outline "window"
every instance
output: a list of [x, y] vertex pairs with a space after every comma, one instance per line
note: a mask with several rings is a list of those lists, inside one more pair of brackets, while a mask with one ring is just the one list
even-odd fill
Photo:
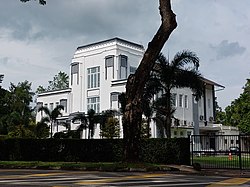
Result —
[[48, 108], [48, 104], [46, 103], [45, 102], [44, 107]]
[[137, 68], [132, 66], [130, 66], [130, 74], [135, 74], [135, 72]]
[[71, 65], [71, 86], [73, 83], [73, 75], [76, 74], [77, 76], [77, 84], [79, 84], [79, 63], [75, 63]]
[[187, 108], [188, 108], [188, 96], [186, 94], [184, 97], [184, 107]]
[[117, 92], [113, 92], [112, 94], [111, 92], [110, 98], [111, 96], [110, 108], [117, 109], [119, 108], [118, 104], [119, 106], [118, 99], [119, 93]]
[[208, 99], [208, 107], [210, 110], [211, 106], [211, 99]]
[[172, 100], [172, 105], [175, 107], [177, 107], [177, 95], [178, 94], [175, 93], [171, 94]]
[[59, 104], [59, 102], [56, 102], [56, 108]]
[[54, 103], [50, 103], [49, 108], [51, 112], [54, 108]]
[[234, 144], [234, 140], [231, 140], [231, 144]]
[[61, 99], [60, 102], [60, 106], [61, 104], [64, 108], [65, 113], [67, 113], [67, 99]]
[[183, 136], [183, 131], [180, 131], [180, 136]]
[[100, 98], [98, 97], [93, 97], [91, 98], [87, 98], [87, 110], [92, 109], [97, 113], [101, 112], [100, 111]]
[[114, 78], [114, 56], [109, 56], [105, 57], [105, 79], [107, 79], [108, 75], [108, 74], [112, 74], [112, 78]]
[[177, 135], [177, 131], [174, 131], [174, 135]]
[[92, 68], [88, 68], [87, 70], [88, 78], [88, 88], [96, 88], [100, 86], [100, 67], [96, 67]]
[[118, 93], [111, 93], [111, 101], [118, 101]]
[[120, 62], [120, 79], [126, 79], [127, 77], [127, 63], [128, 59], [127, 56], [123, 55], [121, 55], [119, 56]]
[[183, 95], [180, 94], [179, 97], [179, 107], [183, 107]]
[[227, 144], [227, 139], [224, 139], [224, 144]]

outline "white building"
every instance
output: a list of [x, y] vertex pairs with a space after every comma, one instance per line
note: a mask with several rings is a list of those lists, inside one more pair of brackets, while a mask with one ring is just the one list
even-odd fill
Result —
[[[105, 110], [119, 108], [118, 97], [119, 94], [125, 91], [126, 80], [130, 73], [134, 73], [144, 53], [144, 46], [118, 38], [114, 38], [107, 40], [83, 46], [78, 47], [72, 59], [70, 67], [70, 84], [68, 89], [42, 93], [38, 95], [37, 102], [38, 106], [46, 106], [50, 109], [53, 109], [56, 105], [60, 104], [65, 107], [61, 120], [70, 120], [70, 116], [75, 113], [82, 112], [87, 113], [88, 109], [92, 108], [98, 113]], [[180, 123], [177, 127], [173, 122], [172, 137], [187, 137], [188, 135], [200, 133], [200, 127], [210, 127], [213, 125], [213, 121], [215, 114], [215, 87], [224, 87], [216, 83], [206, 79], [204, 79], [205, 90], [201, 99], [197, 103], [195, 100], [192, 92], [189, 88], [181, 89], [177, 89], [173, 90], [176, 100], [176, 108], [175, 117], [180, 119]], [[158, 131], [153, 121], [151, 124], [151, 133], [153, 138], [158, 137]], [[54, 133], [65, 129], [62, 126], [52, 128]], [[40, 111], [37, 115], [37, 121], [39, 121], [44, 114]], [[99, 129], [98, 127], [95, 133], [95, 138], [100, 138], [99, 133]], [[72, 129], [76, 128], [77, 124], [72, 124]], [[82, 134], [86, 136], [86, 132]]]

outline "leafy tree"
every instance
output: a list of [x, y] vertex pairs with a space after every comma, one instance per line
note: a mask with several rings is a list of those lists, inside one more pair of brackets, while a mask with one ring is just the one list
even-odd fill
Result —
[[247, 81], [243, 89], [243, 93], [236, 99], [232, 102], [230, 106], [226, 107], [225, 111], [226, 113], [226, 125], [229, 125], [238, 127], [241, 132], [246, 134], [250, 134], [250, 79], [247, 79]]
[[29, 106], [32, 101], [32, 97], [34, 94], [31, 90], [31, 85], [32, 84], [27, 81], [26, 81], [18, 83], [16, 86], [12, 82], [9, 89], [9, 94], [7, 94], [5, 98], [8, 102], [9, 112], [6, 117], [8, 135], [14, 137], [12, 136], [25, 137], [30, 136], [34, 137], [33, 129], [31, 129], [31, 124], [35, 123], [34, 122], [34, 117], [32, 114], [33, 109]]
[[41, 85], [37, 88], [36, 93], [41, 93], [47, 91], [59, 90], [68, 88], [69, 86], [69, 77], [65, 72], [61, 72], [61, 71], [56, 75], [55, 75], [53, 79], [54, 80], [48, 81], [49, 85], [47, 88], [45, 88], [42, 86]]
[[164, 55], [160, 54], [153, 70], [153, 74], [155, 77], [155, 81], [159, 83], [157, 84], [161, 89], [163, 91], [161, 96], [157, 100], [154, 105], [155, 111], [164, 117], [164, 126], [166, 133], [166, 135], [169, 139], [171, 136], [171, 123], [175, 109], [174, 110], [171, 91], [174, 88], [185, 88], [183, 87], [191, 88], [195, 95], [197, 99], [200, 98], [203, 92], [203, 84], [202, 77], [198, 71], [199, 63], [199, 59], [194, 52], [187, 51], [183, 51], [176, 54], [171, 62], [167, 59]]
[[8, 134], [8, 125], [7, 120], [8, 122], [9, 114], [11, 113], [10, 102], [10, 92], [0, 87], [0, 134], [4, 134], [4, 135]]
[[220, 124], [226, 125], [225, 122], [226, 118], [226, 114], [218, 104], [217, 100], [216, 102], [215, 100], [215, 123]]
[[16, 126], [14, 130], [10, 131], [8, 134], [9, 137], [16, 138], [35, 138], [35, 136], [34, 131], [30, 130], [30, 129], [23, 126], [23, 125], [20, 125]]
[[49, 121], [50, 125], [50, 137], [52, 138], [53, 133], [52, 130], [55, 125], [56, 125], [57, 119], [60, 116], [62, 116], [61, 110], [62, 110], [65, 108], [61, 105], [56, 106], [51, 112], [47, 107], [41, 106], [43, 107], [38, 108], [38, 112], [43, 111], [44, 111], [44, 112], [47, 116], [44, 118], [48, 118], [46, 120], [42, 118], [41, 121]]
[[19, 84], [15, 86], [12, 82], [8, 91], [1, 88], [0, 89], [0, 133], [3, 134], [8, 134], [11, 136], [19, 135], [17, 136], [21, 137], [19, 136], [24, 136], [31, 135], [31, 133], [24, 130], [28, 130], [32, 132], [31, 125], [34, 121], [34, 116], [32, 115], [32, 111], [33, 111], [30, 106], [31, 101], [32, 103], [32, 98], [33, 94], [31, 91], [31, 85], [32, 84], [27, 81], [26, 81], [18, 83]]
[[101, 129], [100, 136], [105, 138], [110, 139], [119, 138], [120, 132], [120, 124], [118, 119], [114, 117], [108, 117], [107, 121], [106, 122], [102, 127], [101, 125]]

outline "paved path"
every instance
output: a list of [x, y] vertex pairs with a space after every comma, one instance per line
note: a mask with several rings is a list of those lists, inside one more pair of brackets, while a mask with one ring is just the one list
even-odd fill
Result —
[[29, 186], [44, 186], [57, 187], [80, 186], [155, 186], [153, 187], [162, 186], [188, 186], [192, 187], [199, 186], [208, 186], [212, 187], [217, 186], [250, 186], [250, 178], [238, 178], [218, 176], [205, 176], [182, 174], [167, 173], [161, 172], [162, 173], [136, 172], [98, 172], [76, 171], [60, 171], [44, 170], [2, 169], [0, 172], [0, 187], [9, 186], [15, 186], [20, 187]]

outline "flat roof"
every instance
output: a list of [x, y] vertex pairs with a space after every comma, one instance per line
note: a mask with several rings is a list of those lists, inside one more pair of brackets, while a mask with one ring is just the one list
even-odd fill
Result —
[[119, 42], [131, 45], [139, 48], [144, 49], [143, 45], [132, 42], [116, 37], [111, 39], [101, 41], [94, 43], [89, 44], [77, 47], [77, 50], [90, 47], [93, 46], [105, 43], [114, 42]]
[[202, 79], [203, 81], [204, 82], [208, 84], [217, 86], [223, 88], [225, 88], [225, 86], [219, 84], [211, 80], [207, 79], [203, 77]]

